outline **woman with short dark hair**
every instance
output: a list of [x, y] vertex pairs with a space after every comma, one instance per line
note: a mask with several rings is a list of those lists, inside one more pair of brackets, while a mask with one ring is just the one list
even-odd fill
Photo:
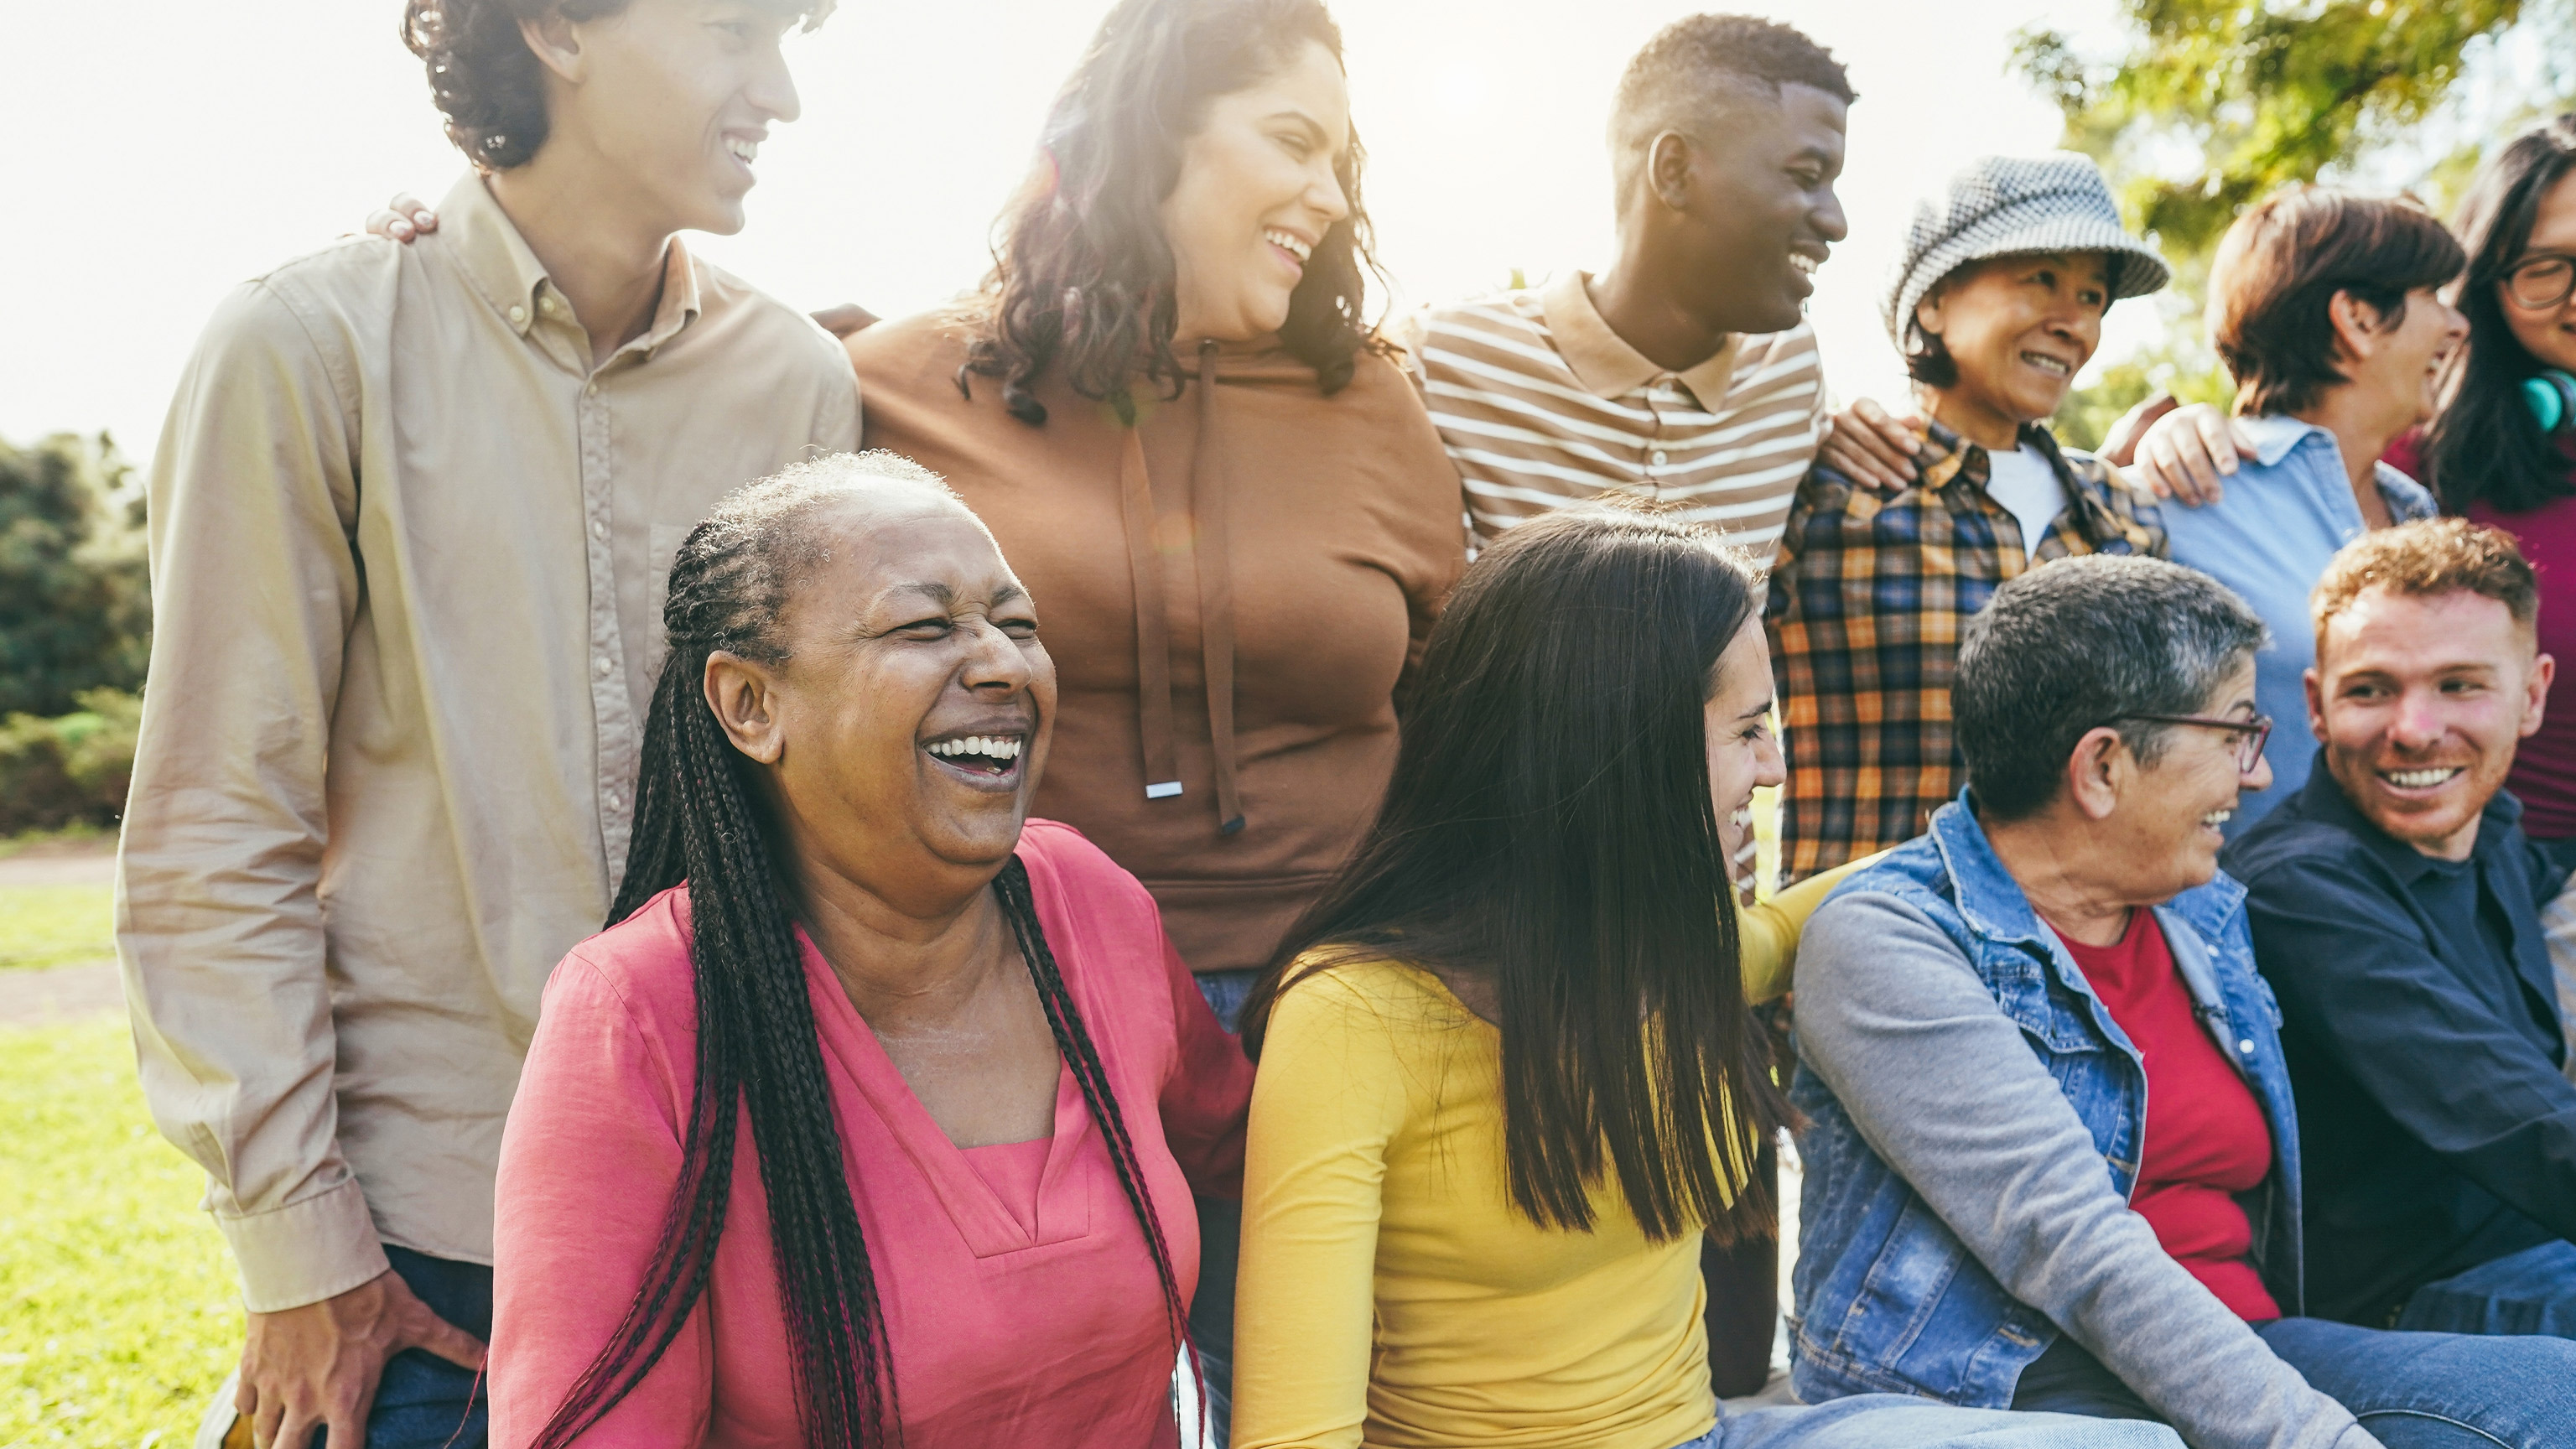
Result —
[[2266, 753], [2279, 787], [2239, 809], [2227, 827], [2231, 839], [2306, 780], [2312, 758], [2303, 679], [2315, 653], [2306, 595], [2337, 549], [2363, 531], [2435, 513], [2433, 496], [2407, 475], [2379, 461], [2392, 440], [2432, 415], [2438, 372], [2465, 332], [2460, 315], [2436, 293], [2463, 268], [2460, 245], [2420, 204], [2303, 186], [2290, 188], [2249, 209], [2227, 232], [2211, 265], [2209, 335], [2237, 384], [2236, 411], [2255, 449], [2214, 504], [2163, 509], [2170, 558], [2218, 578], [2247, 602], [2269, 627], [2270, 641], [2257, 655], [2257, 695], [2262, 711], [2285, 725]]
[[1706, 1357], [1700, 1243], [1770, 1235], [1775, 1209], [1751, 1167], [1756, 1147], [1789, 1119], [1748, 1001], [1782, 991], [1799, 920], [1837, 880], [1830, 874], [1740, 916], [1732, 905], [1720, 826], [1757, 786], [1780, 780], [1758, 580], [1746, 562], [1698, 530], [1641, 514], [1585, 506], [1516, 525], [1471, 567], [1430, 642], [1386, 802], [1362, 848], [1285, 940], [1246, 1007], [1245, 1040], [1261, 1059], [1248, 1144], [1236, 1439], [1242, 1449], [1529, 1445], [1565, 1449], [1914, 1449], [1918, 1446], [2172, 1446], [2165, 1430], [1967, 1411], [1897, 1398], [1719, 1416]]
[[2256, 971], [2244, 888], [2218, 871], [2222, 826], [2245, 793], [2270, 785], [2255, 660], [2267, 629], [2256, 613], [2208, 576], [2155, 559], [2067, 559], [2008, 582], [1965, 631], [1952, 701], [1969, 784], [1919, 838], [1852, 876], [1808, 923], [1799, 959], [1799, 1151], [1805, 1169], [1794, 1385], [1810, 1403], [1897, 1389], [1954, 1403], [2168, 1422], [2200, 1449], [2551, 1449], [2576, 1442], [2576, 1341], [2393, 1332], [2305, 1316], [2300, 1129], [2273, 993]]
[[1025, 817], [1047, 759], [1058, 694], [1036, 607], [979, 523], [934, 476], [898, 458], [839, 455], [738, 491], [679, 546], [664, 614], [671, 646], [646, 728], [634, 846], [608, 929], [576, 949], [553, 974], [502, 1147], [497, 1204], [492, 1438], [509, 1449], [582, 1443], [1168, 1447], [1178, 1438], [1170, 1384], [1198, 1264], [1191, 1195], [1234, 1191], [1250, 1069], [1190, 983], [1143, 889], [1070, 828]]

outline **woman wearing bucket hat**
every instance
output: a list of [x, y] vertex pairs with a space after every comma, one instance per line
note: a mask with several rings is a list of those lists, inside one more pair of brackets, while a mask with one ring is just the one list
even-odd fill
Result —
[[1980, 611], [1998, 586], [2043, 561], [2088, 553], [2164, 554], [2159, 515], [2091, 456], [2062, 449], [2045, 425], [2098, 344], [2110, 303], [2161, 289], [2170, 271], [2152, 247], [2124, 230], [2105, 180], [2091, 159], [2064, 152], [2029, 158], [1988, 157], [1971, 164], [1919, 205], [1884, 302], [1886, 323], [1916, 382], [1930, 433], [1907, 486], [1889, 493], [1821, 461], [1800, 487], [1771, 577], [1769, 613], [1790, 764], [1782, 826], [1783, 878], [1801, 878], [1908, 840], [1955, 791], [1959, 773], [1947, 708], [1961, 622]]

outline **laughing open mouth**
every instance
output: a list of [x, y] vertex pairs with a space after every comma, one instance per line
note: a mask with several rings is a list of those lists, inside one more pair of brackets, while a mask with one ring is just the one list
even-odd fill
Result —
[[2381, 779], [2392, 786], [2402, 789], [2430, 789], [2444, 784], [2465, 771], [2465, 766], [2439, 766], [2413, 769], [2386, 770], [2378, 772]]
[[1025, 736], [1014, 734], [978, 734], [940, 739], [921, 746], [924, 751], [940, 762], [966, 773], [998, 778], [1010, 775], [1017, 769], [1024, 749]]

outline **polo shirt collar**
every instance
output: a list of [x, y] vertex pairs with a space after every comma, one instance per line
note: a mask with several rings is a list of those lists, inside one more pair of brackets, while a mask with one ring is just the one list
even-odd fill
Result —
[[1731, 334], [1715, 355], [1673, 375], [1639, 352], [1608, 325], [1588, 296], [1586, 272], [1570, 271], [1554, 279], [1541, 294], [1542, 317], [1556, 348], [1585, 390], [1609, 401], [1643, 389], [1666, 375], [1674, 376], [1706, 410], [1713, 411], [1727, 393], [1742, 339]]
[[[479, 173], [468, 173], [439, 204], [440, 234], [448, 239], [472, 285], [520, 337], [526, 337], [539, 320], [545, 292], [556, 289], [544, 267], [495, 198]], [[640, 350], [648, 355], [684, 328], [703, 310], [697, 267], [677, 236], [666, 244], [664, 281], [652, 326], [624, 350]]]

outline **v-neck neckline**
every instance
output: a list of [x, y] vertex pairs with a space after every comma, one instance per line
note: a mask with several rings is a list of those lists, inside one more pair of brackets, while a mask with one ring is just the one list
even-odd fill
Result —
[[1077, 1157], [1092, 1126], [1088, 1109], [1069, 1069], [1059, 1062], [1050, 1143], [1031, 1222], [1024, 1223], [933, 1118], [849, 998], [832, 969], [800, 925], [796, 933], [828, 1066], [843, 1075], [885, 1124], [891, 1136], [930, 1187], [963, 1240], [980, 1259], [1084, 1237], [1091, 1231], [1091, 1194], [1077, 1176]]

